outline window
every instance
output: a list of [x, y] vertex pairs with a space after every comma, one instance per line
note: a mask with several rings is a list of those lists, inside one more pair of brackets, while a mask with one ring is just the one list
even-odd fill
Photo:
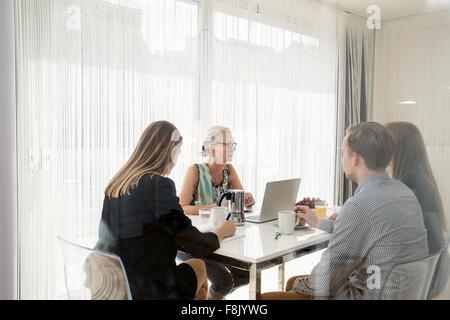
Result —
[[[262, 201], [266, 182], [297, 177], [303, 178], [299, 195], [320, 197], [332, 203], [334, 195], [334, 186], [336, 123], [336, 51], [332, 49], [335, 41], [335, 12], [326, 7], [318, 6], [315, 12], [328, 18], [328, 24], [307, 28], [293, 22], [277, 19], [250, 9], [232, 7], [222, 2], [214, 10], [213, 15], [211, 71], [212, 72], [210, 122], [224, 124], [234, 129], [239, 146], [235, 162], [247, 189], [255, 192], [256, 198]], [[280, 2], [280, 10], [288, 10], [293, 8]]]
[[[192, 163], [201, 161], [200, 155], [202, 136], [210, 125], [220, 124], [231, 127], [238, 143], [235, 165], [246, 188], [261, 201], [266, 181], [296, 177], [302, 177], [301, 195], [319, 196], [332, 202], [334, 193], [336, 100], [336, 48], [334, 11], [318, 2], [301, 10], [276, 2], [279, 8], [302, 14], [297, 18], [266, 8], [261, 11], [230, 6], [230, 1], [146, 0], [24, 0], [16, 2], [17, 39], [19, 199], [20, 291], [21, 299], [52, 299], [65, 297], [62, 258], [56, 239], [57, 235], [91, 247], [96, 243], [103, 200], [103, 192], [109, 180], [129, 156], [143, 130], [154, 120], [172, 121], [181, 131], [184, 138], [183, 151], [178, 164], [171, 176], [179, 191], [185, 170]], [[323, 18], [309, 23], [307, 17], [318, 14]], [[210, 2], [214, 4], [204, 11], [201, 5]]]
[[[64, 295], [63, 271], [60, 250], [55, 240], [57, 235], [91, 246], [96, 243], [104, 190], [109, 180], [129, 156], [144, 128], [153, 121], [161, 119], [172, 121], [187, 136], [196, 137], [197, 131], [193, 122], [184, 120], [194, 118], [198, 111], [198, 5], [193, 2], [171, 0], [109, 1], [70, 1], [62, 0], [42, 1], [17, 1], [16, 8], [18, 20], [18, 59], [19, 193], [20, 289], [22, 299], [50, 299]], [[183, 152], [186, 160], [193, 157], [194, 147], [186, 143]], [[183, 164], [182, 160], [172, 177], [177, 181], [181, 180]]]

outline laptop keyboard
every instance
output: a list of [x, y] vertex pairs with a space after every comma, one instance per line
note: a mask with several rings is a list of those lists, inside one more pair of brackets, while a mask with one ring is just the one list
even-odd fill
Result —
[[261, 219], [260, 218], [260, 215], [254, 215], [246, 217], [246, 219], [257, 220]]

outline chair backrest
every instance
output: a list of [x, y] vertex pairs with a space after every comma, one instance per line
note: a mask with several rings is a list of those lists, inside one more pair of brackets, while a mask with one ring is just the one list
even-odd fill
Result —
[[426, 300], [430, 289], [431, 284], [438, 260], [444, 250], [440, 251], [427, 257], [406, 263], [397, 264], [390, 269], [380, 291], [379, 298], [381, 300]]
[[132, 298], [127, 276], [121, 258], [117, 255], [87, 248], [70, 242], [58, 237], [62, 250], [64, 263], [64, 271], [67, 296], [69, 300], [131, 300]]

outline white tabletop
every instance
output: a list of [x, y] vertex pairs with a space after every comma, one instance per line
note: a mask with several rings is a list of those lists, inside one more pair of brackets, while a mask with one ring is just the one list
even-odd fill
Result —
[[[275, 241], [275, 235], [279, 230], [275, 220], [262, 224], [255, 224], [247, 222], [245, 226], [237, 227], [236, 235], [245, 235], [238, 237], [235, 240], [231, 239], [223, 243], [215, 253], [216, 254], [250, 263], [259, 263], [291, 253], [301, 249], [311, 247], [317, 244], [322, 243], [330, 239], [331, 235], [323, 231], [316, 229], [306, 229], [296, 230], [294, 234], [290, 235], [282, 235]], [[193, 225], [200, 225], [202, 222], [198, 216], [192, 216]]]

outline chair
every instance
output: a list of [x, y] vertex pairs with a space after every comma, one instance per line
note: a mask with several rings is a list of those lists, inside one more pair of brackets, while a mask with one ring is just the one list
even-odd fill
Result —
[[450, 300], [450, 242], [450, 238], [449, 238], [443, 251], [437, 263], [428, 298], [432, 300]]
[[83, 247], [58, 237], [59, 242], [61, 246], [63, 255], [65, 281], [68, 300], [131, 300], [132, 298], [127, 276], [121, 258], [117, 255]]
[[394, 265], [389, 271], [380, 291], [379, 296], [379, 300], [425, 300], [427, 299], [431, 284], [438, 260], [445, 249], [444, 249], [428, 257], [405, 263]]

